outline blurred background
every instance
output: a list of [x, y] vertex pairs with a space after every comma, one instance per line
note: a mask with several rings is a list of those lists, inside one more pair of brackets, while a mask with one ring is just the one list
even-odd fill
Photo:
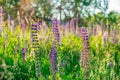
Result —
[[84, 0], [11, 0], [0, 0], [0, 6], [3, 7], [4, 11], [4, 15], [5, 19], [4, 19], [5, 21], [8, 17], [9, 14], [12, 20], [13, 19], [15, 21], [20, 23], [22, 19], [23, 20], [24, 20], [28, 23], [32, 21], [33, 19], [34, 21], [38, 18], [43, 20], [47, 22], [48, 25], [51, 20], [51, 19], [56, 18], [60, 20], [65, 24], [65, 23], [73, 18], [74, 19], [78, 17], [79, 19], [79, 27], [82, 26], [87, 26], [86, 23], [91, 23], [91, 25], [94, 24], [99, 24], [101, 21], [105, 23], [104, 24], [118, 25], [118, 24], [120, 21], [120, 1], [118, 0]]

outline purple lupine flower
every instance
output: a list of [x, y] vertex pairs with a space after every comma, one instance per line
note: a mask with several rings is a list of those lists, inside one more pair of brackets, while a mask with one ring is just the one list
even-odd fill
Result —
[[[56, 64], [57, 56], [56, 57], [57, 53], [54, 46], [52, 46], [50, 53], [50, 59], [52, 71], [53, 75], [56, 73], [57, 68]], [[53, 45], [54, 45], [54, 44], [53, 43]]]
[[53, 19], [52, 22], [52, 31], [54, 35], [55, 33], [55, 29], [58, 28], [57, 23], [58, 25], [57, 19]]
[[55, 31], [56, 32], [55, 36], [55, 40], [57, 40], [57, 43], [60, 44], [60, 36], [58, 28], [56, 28]]
[[81, 60], [82, 64], [81, 62], [82, 67], [86, 69], [88, 66], [88, 59], [89, 55], [88, 54], [89, 48], [88, 35], [87, 31], [83, 26], [81, 29], [82, 40], [83, 44], [83, 48], [81, 58]]
[[37, 25], [35, 24], [33, 24], [31, 25], [37, 27]]
[[31, 31], [32, 29], [32, 34], [35, 33], [33, 34], [37, 34], [38, 26], [37, 24], [32, 24]]
[[90, 58], [89, 53], [89, 45], [88, 38], [88, 34], [87, 30], [83, 27], [81, 29], [81, 33], [82, 37], [83, 47], [81, 57], [81, 65], [85, 71], [85, 76], [84, 74], [85, 80], [88, 79], [89, 73], [88, 74], [89, 68], [88, 62], [89, 60], [89, 56]]
[[85, 60], [84, 62], [85, 56], [85, 52], [82, 51], [81, 60], [81, 66], [84, 67], [85, 67]]
[[54, 37], [54, 38], [52, 46], [50, 53], [50, 57], [51, 67], [53, 75], [54, 76], [56, 72], [57, 68], [56, 65], [57, 55], [56, 57], [57, 53], [56, 48], [58, 44], [56, 44], [60, 42], [60, 36], [58, 27], [58, 23], [57, 19], [53, 19], [52, 22], [52, 30]]
[[33, 30], [37, 30], [37, 27], [32, 27], [34, 28], [30, 28]]
[[57, 19], [53, 19], [52, 22], [52, 31], [54, 35], [55, 40], [57, 40], [57, 43], [60, 44], [60, 36], [58, 27], [58, 23]]
[[85, 33], [86, 36], [87, 32], [88, 31], [84, 28], [86, 27], [83, 27], [81, 28], [81, 32], [84, 36]]
[[38, 29], [38, 27], [40, 24], [40, 22], [35, 23], [37, 24], [32, 24], [31, 30], [32, 30], [31, 36], [32, 38], [31, 37], [32, 41], [32, 47], [35, 54], [35, 57], [36, 61], [35, 59], [36, 72], [36, 76], [40, 76], [40, 68], [39, 57], [39, 53], [38, 49], [39, 49], [38, 37], [37, 33]]
[[36, 24], [38, 29], [42, 28], [41, 27], [40, 25], [41, 21], [37, 21], [37, 23]]

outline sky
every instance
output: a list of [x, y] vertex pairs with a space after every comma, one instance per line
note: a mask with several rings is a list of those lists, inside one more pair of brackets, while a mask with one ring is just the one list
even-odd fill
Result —
[[114, 10], [118, 12], [120, 12], [120, 0], [109, 0], [109, 5], [108, 12], [112, 10]]

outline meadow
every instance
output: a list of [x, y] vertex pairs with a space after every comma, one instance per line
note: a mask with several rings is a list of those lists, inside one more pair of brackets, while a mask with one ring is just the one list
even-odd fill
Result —
[[[84, 79], [91, 80], [120, 80], [120, 39], [119, 34], [120, 36], [120, 31], [119, 27], [110, 27], [110, 30], [108, 27], [101, 25], [94, 25], [94, 27], [86, 27], [72, 26], [67, 24], [63, 25], [51, 22], [51, 26], [47, 26], [44, 21], [39, 24], [34, 22], [36, 24], [37, 28], [37, 51], [35, 51], [36, 47], [32, 47], [33, 43], [32, 32], [32, 26], [35, 27], [33, 26], [35, 25], [18, 25], [18, 24], [13, 27], [12, 25], [8, 25], [7, 21], [5, 21], [2, 26], [1, 28], [0, 37], [0, 80], [86, 80]], [[86, 32], [87, 38], [87, 45], [83, 44], [85, 43], [83, 39], [84, 34], [82, 34], [82, 30], [83, 28], [83, 33]], [[54, 48], [53, 53], [56, 53], [55, 56], [53, 54], [53, 59], [51, 59], [50, 55], [52, 52], [51, 48]], [[56, 25], [59, 32], [55, 31], [54, 33], [53, 28]], [[57, 34], [58, 32], [59, 34], [59, 39], [58, 37], [54, 38]], [[87, 64], [83, 65], [82, 66], [82, 61]], [[83, 52], [86, 48], [86, 46], [88, 51]], [[86, 55], [81, 53], [87, 53]], [[56, 40], [58, 39], [58, 43]], [[35, 28], [33, 30], [34, 32]]]

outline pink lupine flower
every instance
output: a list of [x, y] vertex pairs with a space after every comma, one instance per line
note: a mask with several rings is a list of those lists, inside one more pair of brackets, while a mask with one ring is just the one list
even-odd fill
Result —
[[107, 42], [108, 40], [108, 32], [105, 32], [103, 35], [103, 40]]
[[112, 33], [112, 44], [115, 44], [117, 42], [116, 35], [117, 34], [116, 30], [113, 30]]
[[71, 31], [75, 33], [76, 28], [75, 27], [74, 20], [73, 18], [70, 22], [70, 25]]
[[4, 26], [3, 25], [4, 19], [4, 12], [3, 7], [0, 7], [0, 27]]
[[78, 35], [78, 23], [79, 19], [77, 15], [76, 20], [76, 32]]
[[93, 27], [92, 32], [92, 33], [95, 37], [97, 34], [97, 28], [95, 27]]
[[26, 31], [26, 25], [25, 21], [22, 21], [21, 26], [23, 33]]
[[8, 20], [7, 18], [8, 25], [9, 29], [11, 25], [11, 17], [9, 13], [8, 16]]

